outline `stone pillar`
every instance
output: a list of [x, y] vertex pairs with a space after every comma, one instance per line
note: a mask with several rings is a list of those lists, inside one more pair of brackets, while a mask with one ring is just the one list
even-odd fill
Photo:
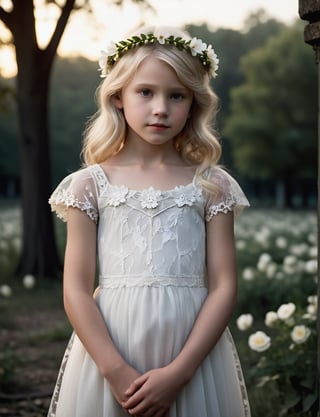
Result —
[[318, 372], [318, 382], [320, 378], [320, 355], [319, 351], [320, 341], [320, 278], [319, 270], [320, 260], [320, 192], [319, 194], [320, 186], [320, 109], [320, 37], [320, 0], [299, 0], [299, 12], [300, 18], [309, 22], [305, 27], [304, 32], [304, 41], [312, 46], [315, 52], [316, 62], [318, 65], [318, 175], [318, 233], [318, 298], [318, 318], [317, 322], [318, 344], [318, 364], [317, 368]]

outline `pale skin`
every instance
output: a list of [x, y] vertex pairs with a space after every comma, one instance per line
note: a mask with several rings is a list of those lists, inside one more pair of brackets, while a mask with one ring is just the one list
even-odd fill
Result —
[[[149, 417], [169, 417], [168, 410], [185, 384], [190, 380], [202, 362], [218, 341], [227, 324], [235, 304], [237, 287], [236, 280], [236, 262], [232, 213], [216, 215], [206, 226], [207, 243], [208, 295], [202, 307], [188, 339], [179, 355], [165, 367], [151, 370], [142, 375], [127, 363], [117, 350], [113, 343], [107, 328], [92, 296], [93, 291], [96, 263], [96, 226], [86, 214], [77, 209], [68, 208], [67, 240], [64, 271], [64, 302], [66, 311], [71, 323], [84, 346], [97, 365], [100, 372], [108, 382], [117, 402], [131, 415]], [[172, 146], [172, 140], [183, 128], [188, 118], [193, 96], [180, 82], [172, 68], [152, 56], [144, 60], [131, 82], [114, 99], [115, 105], [123, 110], [128, 123], [127, 136], [124, 146], [119, 153], [101, 164], [111, 183], [118, 185], [124, 184], [131, 189], [144, 189], [151, 186], [161, 190], [171, 189], [177, 185], [185, 185], [191, 182], [196, 169], [185, 164]]]

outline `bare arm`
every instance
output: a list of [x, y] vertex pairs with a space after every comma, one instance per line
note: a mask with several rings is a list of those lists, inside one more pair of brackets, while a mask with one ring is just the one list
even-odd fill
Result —
[[201, 309], [192, 331], [185, 345], [180, 353], [171, 365], [183, 374], [187, 380], [191, 379], [198, 367], [216, 344], [227, 325], [236, 303], [237, 291], [236, 252], [235, 251], [234, 238], [233, 213], [227, 214], [217, 214], [207, 225], [207, 256], [208, 278], [208, 295]]
[[126, 398], [124, 392], [132, 381], [140, 374], [127, 364], [119, 353], [114, 345], [102, 316], [92, 296], [93, 292], [96, 266], [96, 225], [85, 214], [78, 209], [68, 208], [67, 239], [64, 270], [64, 304], [67, 315], [74, 329], [87, 351], [95, 362], [100, 372], [109, 382], [113, 392], [119, 402]]
[[132, 396], [123, 406], [130, 410], [130, 414], [141, 414], [147, 417], [152, 415], [161, 416], [169, 407], [182, 387], [189, 381], [205, 358], [215, 345], [226, 327], [235, 305], [237, 291], [236, 258], [234, 242], [233, 219], [233, 213], [227, 214], [218, 214], [207, 225], [207, 256], [208, 278], [208, 295], [202, 307], [191, 332], [183, 348], [177, 357], [165, 368], [153, 370], [143, 375], [132, 384], [127, 393]]

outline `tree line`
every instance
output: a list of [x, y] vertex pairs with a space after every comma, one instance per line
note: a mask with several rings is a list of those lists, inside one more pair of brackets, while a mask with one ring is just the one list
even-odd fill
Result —
[[[261, 12], [248, 17], [244, 30], [219, 29], [212, 33], [206, 25], [186, 27], [191, 33], [213, 44], [221, 62], [218, 77], [213, 82], [213, 87], [220, 99], [220, 110], [217, 117], [217, 126], [220, 133], [224, 155], [223, 163], [245, 181], [254, 196], [268, 195], [279, 205], [294, 205], [294, 196], [299, 197], [303, 206], [308, 205], [308, 198], [314, 196], [317, 147], [317, 111], [316, 68], [312, 51], [303, 43], [301, 23], [297, 23], [289, 27], [273, 19], [266, 19], [265, 13]], [[86, 122], [96, 109], [94, 92], [100, 81], [97, 64], [82, 57], [70, 58], [58, 58], [53, 67], [49, 112], [50, 116], [51, 146], [50, 150], [53, 178], [53, 185], [69, 172], [79, 168], [81, 164], [79, 156], [81, 148], [82, 134]], [[12, 99], [10, 105], [0, 113], [0, 191], [2, 195], [19, 194], [19, 178], [20, 174], [17, 138], [16, 107]], [[13, 85], [13, 80], [8, 80], [6, 87]]]
[[[240, 181], [254, 205], [263, 199], [282, 206], [307, 206], [316, 199], [317, 111], [316, 85], [317, 77], [313, 53], [303, 42], [303, 24], [299, 22], [289, 26], [270, 18], [261, 10], [248, 17], [242, 30], [221, 29], [211, 30], [205, 25], [187, 27], [190, 33], [213, 45], [220, 59], [219, 77], [213, 81], [213, 87], [220, 98], [220, 109], [217, 119], [217, 127], [221, 135], [224, 156], [222, 161]], [[24, 233], [25, 239], [20, 273], [33, 273], [52, 274], [57, 264], [56, 256], [49, 262], [48, 252], [53, 253], [48, 242], [54, 241], [51, 233], [39, 231], [39, 226], [48, 224], [48, 212], [47, 197], [60, 179], [81, 166], [80, 153], [83, 130], [88, 119], [95, 111], [94, 92], [100, 81], [97, 64], [82, 57], [57, 58], [47, 74], [49, 83], [44, 92], [49, 99], [47, 112], [40, 106], [37, 111], [33, 106], [41, 103], [32, 92], [39, 91], [43, 82], [41, 73], [38, 79], [30, 79], [24, 74], [23, 81], [14, 79], [0, 81], [0, 196], [7, 197], [22, 196]], [[21, 13], [18, 9], [28, 4], [15, 1], [15, 6], [18, 31]], [[29, 20], [23, 19], [24, 26], [29, 21], [30, 26], [24, 28], [24, 37], [32, 28], [33, 20], [29, 14]], [[48, 115], [49, 136], [43, 123]], [[27, 54], [24, 59], [30, 59], [30, 47]], [[2, 10], [0, 18], [9, 14]], [[30, 9], [33, 0], [28, 0]], [[69, 7], [74, 1], [68, 0]], [[38, 65], [34, 62], [35, 71]]]

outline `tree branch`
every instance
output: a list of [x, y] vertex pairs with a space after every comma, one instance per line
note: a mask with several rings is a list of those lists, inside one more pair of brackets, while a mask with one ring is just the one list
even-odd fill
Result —
[[12, 27], [11, 12], [8, 12], [3, 9], [4, 8], [0, 6], [0, 20], [6, 25], [8, 29], [12, 32]]
[[67, 24], [71, 13], [75, 6], [75, 0], [66, 0], [64, 5], [61, 9], [61, 15], [57, 21], [56, 26], [50, 41], [45, 51], [47, 56], [48, 60], [52, 61], [56, 53], [59, 44]]

